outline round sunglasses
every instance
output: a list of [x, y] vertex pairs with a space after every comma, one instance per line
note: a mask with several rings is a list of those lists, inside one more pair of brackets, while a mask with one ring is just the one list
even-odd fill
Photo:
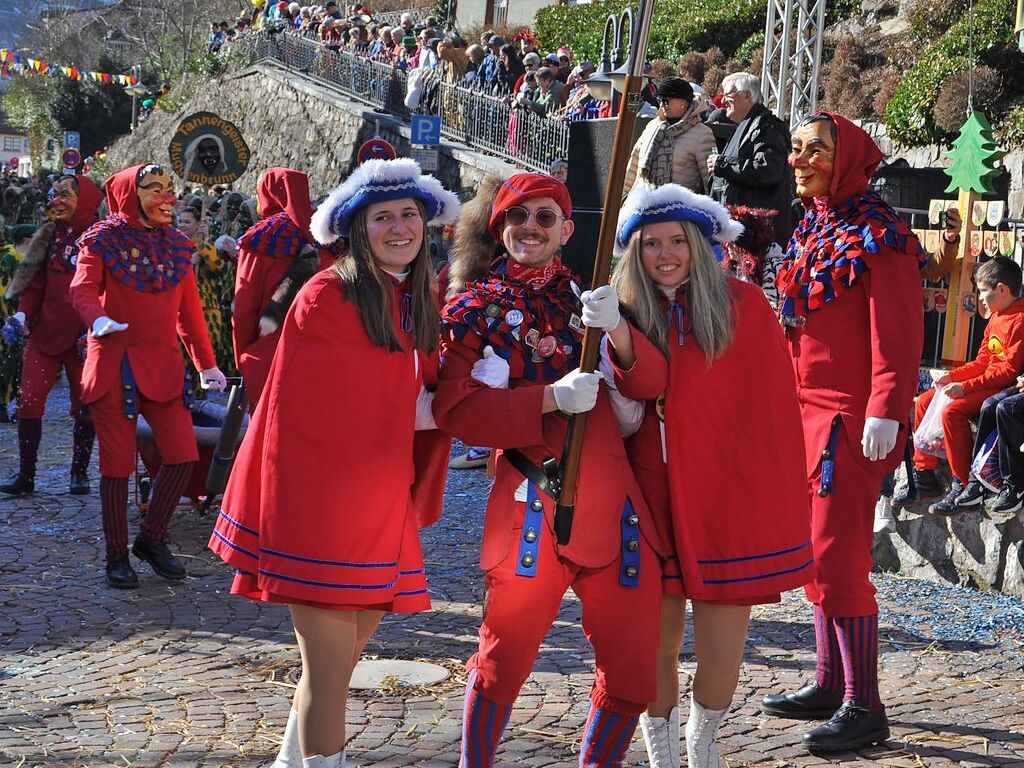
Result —
[[[544, 229], [548, 229], [554, 226], [559, 219], [565, 219], [565, 217], [553, 210], [548, 208], [540, 208], [532, 214], [537, 224]], [[519, 206], [511, 206], [505, 213], [507, 223], [514, 226], [521, 226], [526, 224], [532, 213], [524, 208]]]

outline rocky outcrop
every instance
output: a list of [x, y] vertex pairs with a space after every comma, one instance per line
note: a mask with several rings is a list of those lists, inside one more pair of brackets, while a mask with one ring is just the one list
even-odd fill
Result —
[[[144, 162], [168, 162], [169, 143], [180, 121], [193, 112], [210, 111], [238, 125], [252, 153], [248, 169], [234, 186], [245, 194], [253, 194], [260, 171], [273, 166], [287, 166], [307, 172], [313, 196], [320, 196], [339, 184], [355, 165], [356, 153], [363, 142], [378, 135], [393, 144], [400, 156], [410, 154], [410, 132], [407, 124], [391, 115], [376, 112], [369, 106], [352, 100], [337, 91], [265, 61], [238, 72], [189, 84], [181, 107], [174, 115], [158, 109], [132, 134], [114, 143], [109, 154], [112, 169]], [[442, 143], [439, 149], [439, 169], [433, 173], [447, 188], [468, 194], [488, 172], [507, 177], [516, 170], [508, 164], [452, 143]]]
[[1024, 597], [1024, 510], [1010, 515], [999, 516], [982, 509], [947, 517], [928, 515], [927, 504], [915, 504], [897, 512], [897, 527], [895, 532], [876, 535], [873, 552], [876, 566], [882, 570], [919, 578], [944, 581], [986, 590], [993, 590]]

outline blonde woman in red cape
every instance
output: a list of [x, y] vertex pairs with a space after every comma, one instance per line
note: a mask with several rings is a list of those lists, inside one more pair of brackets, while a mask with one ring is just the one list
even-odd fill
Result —
[[[680, 761], [678, 658], [684, 632], [686, 599], [691, 601], [697, 662], [685, 735], [688, 764], [692, 768], [720, 768], [716, 734], [735, 693], [752, 605], [779, 601], [781, 592], [806, 584], [813, 576], [809, 511], [803, 467], [803, 443], [795, 383], [783, 334], [760, 287], [730, 277], [717, 265], [722, 243], [735, 240], [743, 229], [719, 203], [672, 183], [654, 189], [633, 189], [621, 208], [616, 243], [619, 258], [610, 285], [583, 294], [584, 323], [607, 333], [606, 370], [621, 397], [642, 398], [633, 373], [633, 335], [638, 329], [668, 359], [668, 383], [663, 393], [638, 413], [617, 409], [624, 432], [635, 432], [628, 446], [630, 462], [670, 554], [664, 559], [657, 697], [640, 720], [652, 768], [678, 768]], [[620, 299], [630, 322], [619, 315]]]

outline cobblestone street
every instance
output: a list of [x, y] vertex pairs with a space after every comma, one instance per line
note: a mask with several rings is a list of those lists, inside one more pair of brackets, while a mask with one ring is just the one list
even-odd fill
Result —
[[[171, 547], [185, 556], [190, 578], [172, 587], [139, 563], [140, 589], [123, 592], [106, 588], [95, 458], [92, 496], [67, 495], [71, 432], [65, 388], [51, 395], [35, 496], [0, 500], [0, 759], [2, 766], [269, 766], [276, 752], [298, 669], [298, 655], [285, 606], [259, 604], [227, 595], [231, 573], [204, 548], [214, 519], [181, 505], [171, 528]], [[729, 766], [877, 765], [882, 766], [1024, 766], [1024, 604], [1009, 598], [880, 575], [882, 693], [893, 728], [887, 746], [830, 760], [805, 754], [798, 743], [808, 724], [762, 717], [756, 704], [763, 694], [797, 687], [814, 672], [811, 612], [800, 594], [788, 594], [780, 605], [755, 608], [739, 688], [722, 734], [722, 750]], [[386, 619], [366, 650], [369, 657], [424, 660], [447, 667], [452, 675], [437, 686], [354, 692], [348, 711], [350, 760], [361, 766], [441, 768], [457, 766], [465, 660], [473, 651], [483, 589], [476, 562], [487, 482], [482, 470], [451, 472], [444, 518], [423, 534], [433, 612]], [[579, 626], [579, 604], [570, 594], [515, 708], [497, 760], [500, 765], [527, 768], [577, 765], [578, 739], [585, 719], [593, 656]], [[6, 477], [17, 469], [16, 426], [3, 423], [0, 427], [0, 472]], [[689, 635], [679, 662], [685, 698], [694, 659]], [[630, 766], [645, 765], [646, 755], [638, 732], [627, 758]], [[983, 606], [985, 621], [979, 624], [967, 607]], [[132, 507], [130, 533], [137, 531], [138, 512]]]

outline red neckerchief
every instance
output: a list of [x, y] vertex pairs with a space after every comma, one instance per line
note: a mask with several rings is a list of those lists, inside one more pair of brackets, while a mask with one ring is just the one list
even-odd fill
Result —
[[535, 290], [541, 289], [555, 277], [565, 271], [559, 258], [555, 257], [550, 264], [540, 267], [530, 267], [523, 265], [509, 257], [507, 264], [507, 278], [526, 285]]

